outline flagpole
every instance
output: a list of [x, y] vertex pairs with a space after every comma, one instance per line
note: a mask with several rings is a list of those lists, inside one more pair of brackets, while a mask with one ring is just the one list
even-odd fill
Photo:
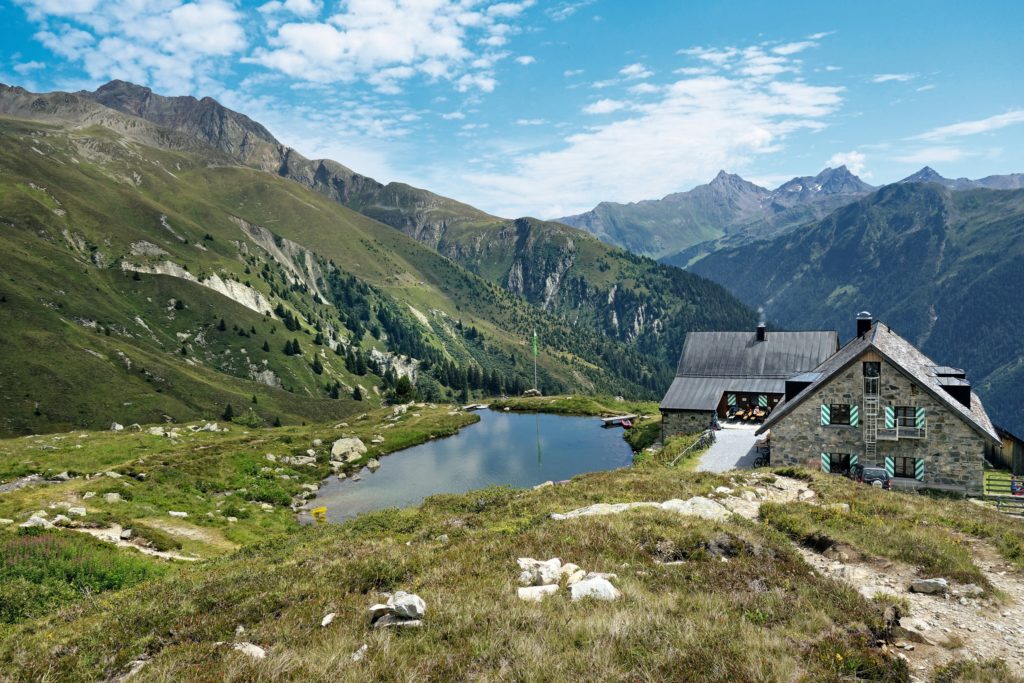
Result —
[[537, 367], [538, 345], [537, 333], [535, 328], [534, 333], [534, 341], [533, 345], [534, 357], [534, 392], [538, 391], [537, 382]]

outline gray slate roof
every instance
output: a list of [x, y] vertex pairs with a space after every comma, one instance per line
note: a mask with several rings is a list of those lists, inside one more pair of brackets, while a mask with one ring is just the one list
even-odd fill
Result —
[[838, 337], [835, 331], [768, 332], [766, 341], [758, 342], [755, 332], [689, 332], [686, 337], [675, 378], [660, 406], [662, 410], [715, 410], [723, 393], [728, 391], [784, 394], [786, 379], [796, 374], [812, 370], [838, 349]]
[[871, 330], [863, 336], [855, 338], [814, 370], [822, 375], [790, 401], [785, 401], [778, 405], [758, 431], [760, 433], [770, 428], [812, 395], [835, 375], [844, 370], [868, 350], [874, 350], [903, 372], [911, 379], [981, 434], [995, 441], [1000, 440], [977, 394], [971, 393], [971, 407], [964, 406], [942, 388], [950, 379], [936, 375], [942, 368], [907, 341], [881, 322], [875, 322]]

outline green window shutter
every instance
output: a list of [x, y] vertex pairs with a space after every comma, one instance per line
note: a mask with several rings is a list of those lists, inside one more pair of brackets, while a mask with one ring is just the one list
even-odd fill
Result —
[[764, 394], [760, 394], [758, 397], [758, 403], [759, 407], [763, 408], [767, 407], [768, 403], [768, 396]]
[[821, 455], [821, 468], [822, 472], [826, 473], [830, 473], [830, 454], [822, 452]]
[[921, 430], [925, 429], [926, 422], [925, 407], [916, 407], [916, 427]]
[[727, 405], [731, 406], [735, 406], [737, 401], [736, 400], [736, 395], [732, 393], [728, 393], [726, 399], [727, 397]]
[[850, 462], [851, 468], [857, 465], [858, 463], [858, 455], [856, 454], [851, 454]]
[[830, 408], [828, 404], [821, 404], [821, 424], [826, 426], [830, 424]]
[[885, 459], [885, 468], [887, 473], [889, 477], [893, 477], [895, 469], [894, 464], [894, 458], [886, 456]]
[[915, 460], [915, 479], [919, 481], [924, 481], [924, 460], [919, 458]]
[[895, 415], [893, 406], [886, 406], [884, 410], [885, 412], [885, 429], [895, 429]]
[[850, 413], [850, 425], [855, 427], [859, 425], [859, 406], [855, 404], [851, 406]]

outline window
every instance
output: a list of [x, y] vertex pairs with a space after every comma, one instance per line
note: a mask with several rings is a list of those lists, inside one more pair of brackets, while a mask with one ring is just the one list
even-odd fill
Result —
[[847, 404], [830, 404], [830, 424], [835, 425], [851, 425], [851, 405]]
[[894, 463], [893, 476], [900, 478], [915, 478], [916, 466], [916, 459], [907, 457], [894, 457]]
[[829, 472], [833, 474], [848, 475], [853, 463], [851, 454], [843, 453], [830, 453], [830, 468]]
[[863, 362], [863, 373], [864, 377], [872, 378], [876, 378], [880, 377], [880, 362]]
[[909, 406], [895, 406], [895, 418], [897, 427], [906, 428], [917, 428], [917, 408]]

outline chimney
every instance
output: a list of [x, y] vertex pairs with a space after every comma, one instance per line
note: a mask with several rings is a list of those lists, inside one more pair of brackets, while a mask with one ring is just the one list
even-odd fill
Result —
[[857, 336], [862, 337], [871, 330], [874, 321], [870, 312], [862, 311], [857, 315], [856, 324]]
[[766, 324], [762, 322], [757, 325], [756, 331], [756, 338], [758, 342], [762, 342], [766, 341], [767, 337], [767, 333]]

